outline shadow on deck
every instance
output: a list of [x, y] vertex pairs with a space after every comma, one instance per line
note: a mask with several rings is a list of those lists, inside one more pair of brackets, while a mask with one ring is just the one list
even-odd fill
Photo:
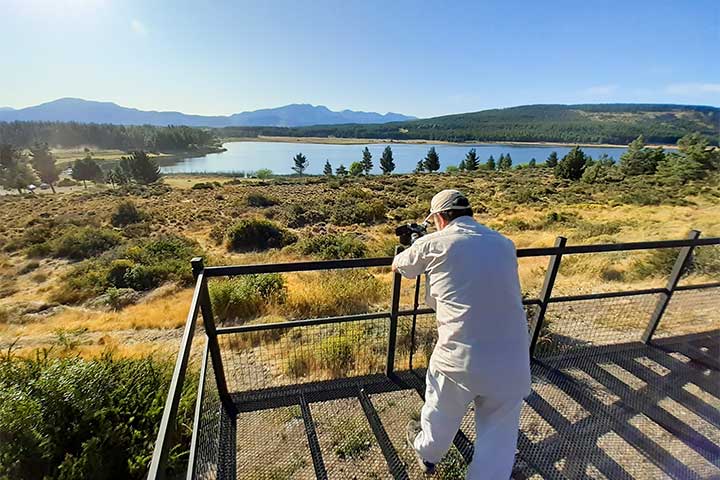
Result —
[[[720, 376], [720, 329], [714, 332], [661, 339], [650, 346], [638, 342], [584, 349], [581, 355], [533, 360], [533, 391], [523, 405], [514, 478], [648, 478], [706, 479], [720, 477]], [[424, 370], [398, 372], [395, 376], [373, 375], [252, 391], [232, 395], [238, 410], [235, 428], [226, 432], [237, 437], [236, 469], [238, 478], [422, 478], [404, 441], [405, 423], [419, 414], [424, 386]], [[465, 467], [473, 456], [474, 416], [469, 410], [456, 437], [453, 448], [439, 468], [435, 478], [463, 478]]]

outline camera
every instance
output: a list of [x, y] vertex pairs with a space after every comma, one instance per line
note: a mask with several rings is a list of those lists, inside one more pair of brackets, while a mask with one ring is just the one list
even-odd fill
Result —
[[409, 246], [416, 240], [427, 233], [428, 222], [425, 222], [420, 224], [414, 223], [410, 223], [399, 226], [395, 229], [395, 233], [399, 238], [400, 245]]

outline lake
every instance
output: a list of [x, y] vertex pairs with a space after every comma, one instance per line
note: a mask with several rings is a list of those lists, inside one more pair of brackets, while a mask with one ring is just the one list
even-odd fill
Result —
[[[396, 166], [395, 173], [408, 173], [414, 170], [418, 161], [424, 157], [431, 146], [435, 146], [440, 159], [442, 172], [449, 165], [458, 165], [470, 148], [475, 148], [482, 164], [492, 155], [497, 160], [501, 154], [510, 154], [514, 165], [527, 163], [534, 157], [538, 163], [544, 162], [552, 151], [556, 151], [561, 159], [572, 147], [550, 146], [530, 146], [494, 144], [460, 145], [438, 144], [403, 144], [397, 143], [387, 144], [349, 145], [272, 142], [228, 142], [223, 145], [228, 151], [201, 157], [183, 159], [171, 165], [161, 167], [162, 173], [236, 173], [251, 172], [261, 169], [269, 169], [278, 174], [291, 174], [293, 163], [292, 158], [300, 151], [311, 161], [306, 174], [321, 174], [326, 160], [330, 160], [333, 170], [342, 164], [348, 169], [352, 162], [362, 160], [362, 150], [367, 146], [372, 153], [374, 166], [373, 173], [380, 173], [379, 162], [382, 152], [387, 145], [391, 146]], [[627, 149], [623, 147], [582, 147], [583, 151], [595, 159], [604, 153], [618, 160]]]

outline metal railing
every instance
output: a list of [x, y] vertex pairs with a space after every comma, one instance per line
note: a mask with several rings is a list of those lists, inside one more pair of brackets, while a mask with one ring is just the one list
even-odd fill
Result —
[[[678, 286], [680, 278], [689, 265], [693, 250], [698, 246], [720, 246], [720, 238], [700, 238], [700, 232], [693, 230], [687, 239], [659, 241], [568, 246], [565, 237], [559, 237], [553, 247], [518, 249], [517, 258], [550, 257], [543, 285], [538, 298], [523, 299], [523, 304], [537, 309], [530, 319], [530, 351], [534, 355], [549, 305], [561, 302], [580, 302], [590, 300], [649, 295], [657, 295], [658, 299], [642, 336], [643, 343], [650, 343], [674, 293], [680, 291], [707, 289], [720, 287], [720, 282]], [[376, 258], [320, 261], [257, 265], [204, 267], [202, 258], [194, 258], [191, 263], [196, 283], [151, 462], [148, 478], [155, 479], [164, 478], [167, 460], [170, 451], [181, 396], [196, 328], [198, 312], [202, 313], [206, 342], [204, 349], [187, 474], [187, 478], [195, 478], [199, 424], [202, 412], [202, 401], [206, 378], [211, 375], [205, 370], [210, 360], [223, 414], [233, 422], [238, 410], [229, 391], [218, 338], [223, 335], [248, 333], [291, 328], [376, 320], [388, 320], [387, 346], [384, 371], [387, 376], [394, 376], [398, 325], [398, 319], [402, 316], [432, 314], [432, 309], [415, 307], [409, 310], [400, 310], [401, 274], [393, 274], [390, 309], [386, 311], [360, 314], [296, 320], [286, 322], [217, 327], [214, 318], [208, 288], [208, 278], [256, 274], [302, 272], [379, 267], [390, 267], [393, 257]], [[553, 290], [562, 259], [566, 256], [571, 255], [626, 251], [664, 249], [680, 249], [665, 287], [553, 297]], [[234, 464], [224, 476], [218, 471], [217, 478], [235, 478]], [[412, 342], [415, 335], [413, 321]]]

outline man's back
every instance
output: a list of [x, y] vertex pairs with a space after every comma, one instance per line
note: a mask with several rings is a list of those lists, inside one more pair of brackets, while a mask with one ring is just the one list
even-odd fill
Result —
[[502, 396], [525, 395], [529, 390], [528, 329], [519, 285], [515, 247], [509, 239], [475, 221], [471, 217], [463, 216], [454, 220], [443, 230], [419, 239], [413, 247], [422, 259], [421, 263], [428, 275], [428, 303], [436, 310], [438, 326], [438, 341], [432, 356], [431, 365], [478, 394], [490, 394]]

